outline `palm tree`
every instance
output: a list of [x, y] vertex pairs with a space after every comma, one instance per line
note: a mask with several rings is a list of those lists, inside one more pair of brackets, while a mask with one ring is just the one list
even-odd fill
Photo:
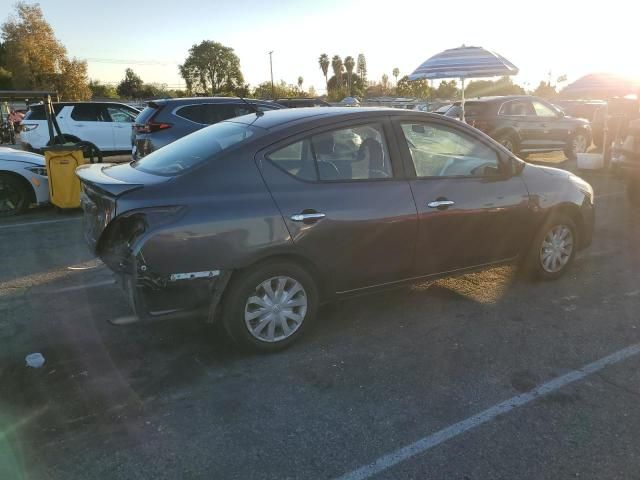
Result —
[[355, 65], [355, 61], [353, 57], [349, 56], [347, 56], [344, 61], [344, 65], [346, 69], [348, 76], [348, 85], [349, 95], [351, 95], [352, 91], [352, 75]]
[[342, 75], [343, 63], [341, 58], [338, 54], [333, 56], [331, 64], [336, 78], [336, 84], [338, 88], [342, 87]]
[[328, 94], [328, 70], [330, 65], [330, 61], [328, 55], [324, 53], [320, 55], [319, 60], [319, 64], [322, 71], [325, 77], [325, 80], [327, 91]]
[[298, 89], [301, 94], [302, 91], [302, 87], [304, 80], [302, 76], [299, 76], [297, 80]]
[[397, 67], [393, 69], [392, 73], [396, 80], [396, 85], [397, 87], [398, 77], [400, 72], [398, 67], [397, 69]]

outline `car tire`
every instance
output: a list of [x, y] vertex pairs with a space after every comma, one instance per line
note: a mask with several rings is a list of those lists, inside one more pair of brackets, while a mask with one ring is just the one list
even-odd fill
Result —
[[628, 180], [626, 189], [627, 197], [631, 205], [635, 207], [640, 207], [640, 180]]
[[524, 266], [527, 274], [530, 278], [540, 280], [553, 280], [562, 276], [573, 262], [578, 247], [578, 231], [574, 222], [568, 215], [561, 213], [552, 213], [536, 234], [526, 257]]
[[21, 181], [12, 175], [6, 174], [0, 174], [0, 217], [7, 217], [17, 215], [25, 211], [29, 204], [29, 193]]
[[[261, 353], [268, 353], [282, 350], [298, 340], [303, 333], [314, 320], [318, 309], [318, 289], [315, 281], [305, 269], [294, 263], [278, 260], [266, 262], [234, 274], [223, 298], [222, 316], [225, 329], [231, 339], [243, 349]], [[292, 296], [287, 300], [288, 295]]]
[[572, 161], [576, 161], [579, 153], [585, 153], [588, 149], [590, 141], [589, 137], [585, 133], [581, 132], [576, 132], [571, 138], [569, 142], [564, 151], [565, 156]]
[[498, 137], [497, 140], [500, 144], [512, 153], [518, 156], [519, 151], [518, 142], [516, 137], [512, 134], [507, 134]]

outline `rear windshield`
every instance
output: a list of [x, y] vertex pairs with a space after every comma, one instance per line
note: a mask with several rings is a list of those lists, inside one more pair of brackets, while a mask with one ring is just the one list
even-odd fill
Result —
[[135, 123], [139, 124], [143, 124], [147, 122], [153, 114], [157, 111], [158, 107], [159, 106], [147, 106], [138, 114], [135, 120]]
[[262, 135], [265, 130], [249, 125], [230, 122], [222, 122], [204, 128], [182, 138], [162, 148], [139, 160], [132, 162], [133, 167], [145, 172], [158, 175], [171, 176], [179, 174], [218, 155], [231, 147], [239, 145], [258, 135]]
[[[25, 116], [25, 120], [46, 120], [46, 116], [43, 104], [34, 105], [30, 106], [29, 112]], [[64, 105], [60, 104], [54, 104], [53, 106], [56, 116], [60, 112]]]

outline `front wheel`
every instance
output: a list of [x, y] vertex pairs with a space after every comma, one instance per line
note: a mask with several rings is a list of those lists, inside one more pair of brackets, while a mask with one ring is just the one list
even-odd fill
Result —
[[0, 174], [0, 217], [6, 217], [16, 215], [22, 213], [29, 205], [29, 195], [26, 188], [23, 185], [17, 178], [7, 174]]
[[271, 261], [239, 273], [231, 281], [223, 300], [223, 322], [228, 335], [241, 347], [264, 353], [277, 351], [285, 348], [297, 340], [316, 316], [318, 305], [318, 291], [314, 280], [306, 270], [295, 264], [281, 261]]
[[574, 222], [568, 215], [557, 213], [551, 215], [537, 234], [531, 246], [525, 266], [531, 277], [543, 280], [550, 280], [558, 278], [563, 275], [574, 259], [577, 247], [577, 230]]
[[505, 135], [498, 138], [497, 141], [504, 147], [512, 153], [518, 154], [517, 141], [513, 135]]

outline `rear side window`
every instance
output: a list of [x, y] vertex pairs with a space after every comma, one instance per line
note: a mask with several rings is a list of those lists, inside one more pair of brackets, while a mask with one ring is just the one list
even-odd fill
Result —
[[188, 105], [180, 108], [174, 113], [178, 116], [199, 124], [209, 125], [238, 116], [236, 112], [236, 105], [232, 104], [197, 104], [195, 105]]
[[317, 181], [345, 181], [379, 179], [393, 177], [392, 167], [383, 130], [381, 124], [365, 124], [321, 133], [289, 145], [267, 155], [269, 160], [291, 175], [304, 180]]
[[181, 138], [170, 144], [131, 164], [134, 168], [157, 175], [172, 176], [180, 174], [194, 166], [218, 157], [225, 151], [233, 147], [238, 146], [252, 138], [263, 134], [264, 130], [248, 125], [229, 122], [222, 122], [199, 130], [192, 134]]
[[[46, 116], [44, 106], [40, 104], [41, 105], [32, 105], [29, 110], [25, 116], [25, 120], [46, 120]], [[61, 111], [64, 105], [58, 104], [54, 104], [53, 107], [56, 115]]]
[[102, 106], [98, 104], [79, 104], [74, 107], [71, 116], [72, 119], [78, 121], [98, 122], [105, 121], [111, 121], [107, 117], [106, 119], [103, 110], [104, 110]]

